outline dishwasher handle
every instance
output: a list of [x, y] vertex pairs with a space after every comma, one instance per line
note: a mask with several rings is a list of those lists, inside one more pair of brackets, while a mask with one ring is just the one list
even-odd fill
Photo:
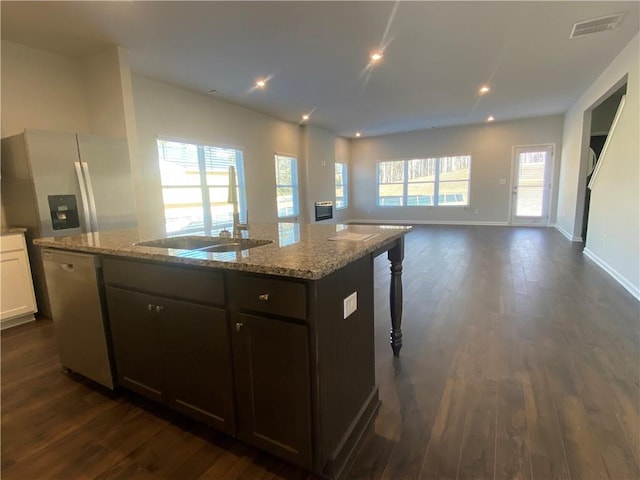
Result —
[[57, 264], [62, 271], [73, 272], [77, 270], [82, 270], [86, 268], [100, 268], [101, 266], [100, 258], [98, 255], [58, 250], [48, 248], [42, 250], [42, 256], [43, 262]]

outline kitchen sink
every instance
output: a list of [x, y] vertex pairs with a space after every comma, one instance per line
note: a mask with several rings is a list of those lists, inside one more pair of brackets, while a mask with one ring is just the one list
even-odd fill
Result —
[[190, 250], [194, 250], [206, 252], [225, 252], [249, 249], [273, 243], [272, 240], [226, 238], [195, 236], [182, 236], [180, 237], [172, 237], [146, 241], [138, 242], [134, 245], [138, 246], [153, 247], [160, 248]]
[[273, 241], [269, 240], [245, 239], [230, 239], [219, 243], [197, 249], [198, 251], [211, 252], [225, 252], [249, 249], [273, 243]]

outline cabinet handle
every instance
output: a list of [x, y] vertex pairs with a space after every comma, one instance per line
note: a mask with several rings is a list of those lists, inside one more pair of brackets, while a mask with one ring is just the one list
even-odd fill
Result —
[[243, 326], [244, 324], [240, 322], [238, 322], [234, 325], [236, 326], [236, 331], [239, 332], [240, 332], [240, 330]]
[[150, 304], [148, 304], [147, 307], [148, 311], [152, 312], [154, 309], [154, 305]]
[[160, 305], [156, 305], [155, 308], [156, 313], [158, 313], [163, 310], [164, 307]]
[[259, 294], [258, 299], [261, 301], [268, 301], [269, 299], [269, 293], [262, 293], [264, 294]]

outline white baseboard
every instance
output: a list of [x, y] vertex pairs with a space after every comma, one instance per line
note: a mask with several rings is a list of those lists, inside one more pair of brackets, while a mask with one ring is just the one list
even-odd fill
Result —
[[395, 225], [458, 225], [465, 226], [463, 225], [474, 226], [509, 226], [509, 222], [480, 222], [458, 221], [446, 221], [414, 220], [400, 220], [378, 219], [350, 219], [344, 223], [384, 224]]
[[587, 257], [600, 267], [629, 292], [633, 296], [640, 301], [640, 288], [634, 285], [606, 262], [587, 248], [583, 250], [584, 255]]
[[556, 230], [557, 230], [570, 241], [573, 242], [582, 242], [582, 237], [580, 236], [572, 236], [572, 235], [557, 224], [554, 225], [554, 226]]
[[16, 326], [30, 322], [35, 321], [35, 316], [32, 314], [24, 315], [8, 319], [3, 320], [0, 325], [0, 329], [2, 330]]

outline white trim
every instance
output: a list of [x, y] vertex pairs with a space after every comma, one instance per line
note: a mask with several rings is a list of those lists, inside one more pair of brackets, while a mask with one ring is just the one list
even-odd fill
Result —
[[552, 226], [557, 230], [570, 241], [573, 242], [582, 242], [582, 237], [580, 236], [573, 236], [559, 225], [557, 224], [556, 224]]
[[587, 187], [592, 190], [606, 154], [609, 146], [610, 140], [614, 133], [618, 122], [623, 110], [624, 106], [626, 102], [626, 95], [623, 95], [621, 99], [613, 121], [610, 128], [609, 133], [606, 139], [598, 159], [595, 166], [593, 173]]
[[550, 222], [552, 203], [555, 191], [554, 186], [555, 177], [556, 143], [552, 142], [550, 143], [515, 145], [512, 146], [510, 180], [509, 203], [509, 224], [516, 226], [536, 226], [532, 224], [528, 225], [523, 223], [517, 223], [513, 221], [513, 202], [515, 182], [516, 149], [543, 148], [551, 148], [549, 163], [547, 166], [550, 170], [548, 177], [549, 184], [547, 191], [548, 198], [546, 200], [546, 212], [543, 216], [546, 222], [536, 224], [542, 226], [553, 226]]
[[298, 156], [296, 155], [275, 151], [274, 154], [274, 158], [277, 154], [279, 156], [295, 158], [297, 160], [298, 160]]
[[3, 320], [0, 325], [0, 329], [4, 330], [12, 327], [35, 321], [35, 316], [32, 314], [26, 314], [28, 315], [23, 315]]
[[587, 248], [585, 248], [582, 253], [606, 272], [632, 295], [638, 300], [640, 300], [640, 288], [634, 285], [606, 262]]
[[[397, 224], [404, 225], [453, 225], [486, 226], [509, 226], [508, 222], [480, 222], [458, 221], [418, 220], [400, 220], [378, 219], [350, 219], [343, 222], [344, 223], [352, 223], [389, 224], [393, 225]], [[539, 226], [547, 226], [545, 225], [536, 225]]]
[[216, 148], [223, 148], [227, 149], [240, 150], [244, 153], [244, 146], [222, 143], [217, 143], [211, 140], [201, 140], [193, 138], [166, 135], [162, 134], [156, 134], [156, 140], [160, 140], [180, 143], [193, 144], [202, 146], [206, 146]]

